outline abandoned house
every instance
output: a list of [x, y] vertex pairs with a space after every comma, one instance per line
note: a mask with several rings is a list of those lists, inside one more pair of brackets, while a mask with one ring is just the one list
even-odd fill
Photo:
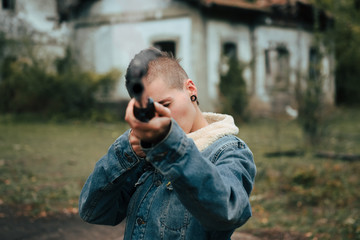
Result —
[[[314, 64], [320, 64], [326, 103], [333, 104], [335, 88], [333, 68], [334, 64], [333, 54], [329, 51], [321, 54], [316, 50], [313, 27], [316, 22], [323, 29], [329, 27], [330, 20], [323, 12], [315, 10], [308, 0], [259, 0], [255, 1], [237, 0], [81, 0], [2, 0], [0, 15], [3, 25], [0, 30], [11, 32], [15, 36], [25, 26], [42, 45], [60, 56], [67, 45], [71, 46], [82, 67], [101, 73], [116, 68], [124, 72], [131, 58], [142, 49], [152, 46], [171, 52], [181, 60], [181, 64], [198, 87], [202, 110], [211, 111], [218, 109], [218, 87], [221, 75], [226, 69], [226, 57], [234, 56], [247, 67], [243, 72], [250, 100], [250, 108], [255, 112], [262, 114], [284, 111], [287, 106], [296, 107], [295, 90], [305, 85], [305, 80], [315, 69]], [[113, 93], [112, 101], [122, 101], [128, 99], [123, 75]]]

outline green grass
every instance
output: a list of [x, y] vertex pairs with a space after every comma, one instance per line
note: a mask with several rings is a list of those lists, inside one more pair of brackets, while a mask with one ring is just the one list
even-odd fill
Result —
[[[240, 131], [239, 136], [247, 142], [254, 154], [258, 170], [255, 187], [251, 197], [254, 217], [240, 230], [255, 232], [256, 229], [276, 229], [282, 231], [293, 231], [302, 233], [312, 239], [360, 239], [360, 161], [350, 162], [334, 159], [322, 159], [314, 157], [315, 151], [323, 151], [352, 154], [360, 154], [360, 109], [341, 109], [334, 112], [324, 123], [323, 136], [321, 141], [310, 148], [303, 139], [302, 132], [296, 121], [283, 120], [279, 121], [269, 120], [258, 120], [245, 124], [239, 124]], [[33, 216], [61, 212], [76, 212], [78, 199], [81, 187], [92, 170], [96, 161], [105, 153], [110, 145], [128, 126], [123, 123], [110, 123], [106, 124], [77, 122], [59, 124], [34, 122], [30, 123], [7, 121], [2, 120], [0, 124], [0, 205], [15, 207], [19, 214]], [[284, 156], [268, 158], [264, 156], [270, 151], [304, 150], [304, 156], [288, 157]]]
[[124, 130], [126, 125], [121, 123], [117, 124], [73, 123], [60, 124], [48, 123], [16, 123], [2, 122], [0, 126], [0, 202], [7, 205], [15, 206], [19, 214], [34, 215], [70, 210], [77, 207], [78, 198], [82, 185], [92, 170], [96, 161], [105, 153], [110, 145]]
[[[300, 232], [312, 239], [360, 239], [360, 160], [356, 162], [349, 162], [336, 159], [322, 159], [314, 157], [314, 153], [318, 151], [352, 154], [360, 154], [360, 109], [345, 109], [334, 111], [325, 121], [321, 141], [310, 147], [303, 139], [302, 132], [295, 121], [259, 121], [249, 124], [240, 127], [240, 136], [246, 141], [253, 151], [258, 169], [255, 188], [251, 196], [254, 216], [242, 229], [262, 229], [266, 228]], [[284, 156], [269, 158], [265, 157], [266, 153], [276, 151], [288, 151], [290, 150], [306, 150], [303, 156], [288, 157]]]

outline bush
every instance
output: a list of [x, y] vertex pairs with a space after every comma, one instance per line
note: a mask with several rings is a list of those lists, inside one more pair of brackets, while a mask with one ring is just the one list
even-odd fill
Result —
[[32, 113], [49, 117], [74, 118], [81, 118], [90, 117], [93, 113], [97, 99], [106, 99], [110, 93], [110, 90], [121, 73], [115, 69], [105, 74], [98, 74], [91, 72], [83, 72], [79, 71], [77, 65], [72, 59], [70, 50], [67, 50], [65, 57], [54, 61], [55, 71], [50, 71], [48, 66], [39, 60], [22, 57], [8, 57], [4, 59], [1, 65], [2, 78], [0, 82], [0, 112], [5, 113], [17, 114]]
[[324, 92], [323, 87], [326, 77], [323, 72], [322, 60], [324, 56], [324, 50], [321, 50], [321, 43], [324, 36], [317, 34], [315, 39], [314, 46], [312, 49], [312, 58], [309, 64], [310, 71], [308, 76], [304, 77], [306, 80], [306, 85], [304, 90], [299, 84], [296, 89], [297, 99], [299, 107], [299, 116], [298, 121], [302, 128], [305, 138], [305, 145], [310, 148], [321, 142], [326, 125], [326, 111], [328, 111], [324, 97]]
[[306, 90], [298, 95], [299, 113], [299, 117], [298, 121], [302, 127], [305, 137], [305, 141], [311, 146], [321, 140], [321, 134], [324, 122], [324, 106], [323, 102], [321, 86], [322, 82], [320, 79], [313, 79], [309, 78], [307, 81], [307, 85]]
[[243, 120], [247, 120], [246, 114], [246, 109], [248, 102], [248, 96], [246, 88], [246, 84], [243, 75], [243, 71], [245, 66], [239, 62], [235, 56], [228, 59], [228, 72], [221, 76], [220, 86], [219, 85], [222, 107], [222, 112], [234, 115], [235, 117], [239, 117]]

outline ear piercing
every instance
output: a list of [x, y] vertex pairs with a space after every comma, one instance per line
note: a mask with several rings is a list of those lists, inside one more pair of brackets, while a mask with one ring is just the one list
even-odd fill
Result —
[[196, 95], [192, 95], [190, 98], [192, 102], [196, 102], [197, 104], [198, 105], [199, 105], [199, 101], [197, 100], [197, 96]]

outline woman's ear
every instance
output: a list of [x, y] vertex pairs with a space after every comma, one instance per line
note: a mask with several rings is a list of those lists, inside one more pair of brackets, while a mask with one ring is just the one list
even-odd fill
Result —
[[186, 86], [184, 86], [186, 91], [188, 91], [189, 95], [189, 96], [196, 95], [197, 95], [197, 89], [194, 83], [191, 79], [187, 79], [184, 84]]

